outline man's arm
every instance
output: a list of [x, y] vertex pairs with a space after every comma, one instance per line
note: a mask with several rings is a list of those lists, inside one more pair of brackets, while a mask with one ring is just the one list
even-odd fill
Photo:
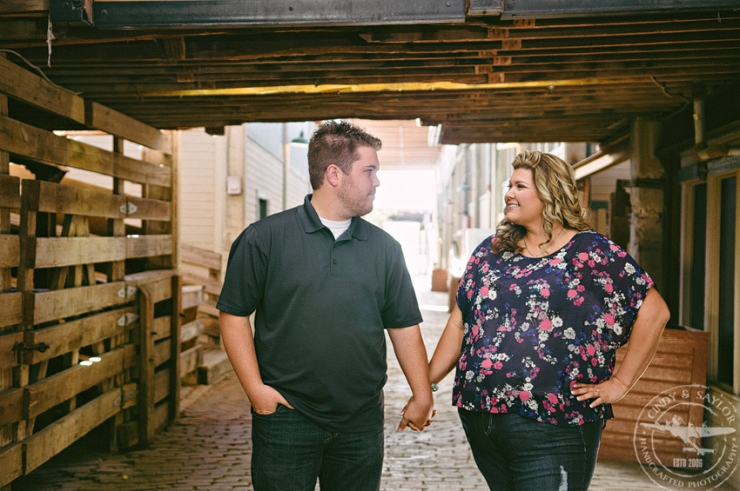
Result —
[[403, 412], [403, 417], [398, 428], [399, 433], [404, 430], [406, 425], [419, 432], [428, 425], [433, 415], [433, 397], [430, 384], [427, 354], [418, 324], [407, 328], [393, 328], [388, 331], [396, 356], [410, 386], [413, 394]]
[[235, 316], [221, 311], [219, 317], [220, 328], [223, 344], [230, 361], [239, 380], [248, 397], [253, 408], [257, 414], [268, 414], [274, 412], [279, 404], [292, 408], [285, 398], [275, 389], [263, 383], [259, 370], [250, 321], [248, 317]]

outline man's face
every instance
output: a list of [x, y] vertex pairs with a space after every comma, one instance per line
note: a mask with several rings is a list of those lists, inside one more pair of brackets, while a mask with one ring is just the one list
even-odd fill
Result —
[[366, 215], [372, 211], [376, 188], [380, 185], [377, 175], [379, 164], [377, 153], [372, 147], [363, 146], [358, 149], [359, 159], [353, 162], [350, 172], [346, 174], [340, 171], [341, 181], [338, 193], [340, 203], [349, 217]]

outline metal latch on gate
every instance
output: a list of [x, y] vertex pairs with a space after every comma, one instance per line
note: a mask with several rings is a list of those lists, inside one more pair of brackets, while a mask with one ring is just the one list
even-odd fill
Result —
[[36, 350], [42, 353], [51, 347], [51, 346], [43, 342], [36, 344], [32, 345], [28, 345], [23, 342], [19, 342], [12, 347], [13, 351], [31, 351]]
[[126, 326], [138, 319], [138, 315], [134, 313], [126, 313], [119, 318], [116, 325], [123, 326], [121, 327]]
[[134, 203], [128, 201], [119, 207], [122, 214], [128, 215], [132, 214], [136, 212], [138, 208], [137, 207]]
[[127, 298], [133, 296], [136, 292], [137, 288], [134, 286], [125, 286], [118, 291], [117, 294], [119, 298]]

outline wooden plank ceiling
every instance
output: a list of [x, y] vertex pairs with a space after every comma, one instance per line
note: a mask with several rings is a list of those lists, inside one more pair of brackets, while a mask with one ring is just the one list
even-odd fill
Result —
[[[684, 110], [689, 126], [693, 96], [740, 86], [740, 2], [649, 2], [669, 6], [643, 12], [594, 13], [584, 6], [599, 3], [573, 0], [556, 3], [572, 7], [568, 12], [507, 12], [508, 0], [467, 0], [461, 20], [408, 20], [395, 24], [365, 21], [359, 25], [348, 20], [310, 23], [285, 21], [266, 25], [141, 26], [122, 29], [57, 21], [49, 28], [49, 0], [14, 0], [0, 4], [0, 46], [9, 60], [31, 70], [18, 55], [39, 68], [54, 83], [159, 128], [214, 127], [245, 122], [308, 121], [341, 118], [380, 120], [420, 120], [425, 125], [440, 126], [440, 143], [522, 141], [578, 141], [610, 143], [626, 132], [633, 117], [667, 118]], [[10, 99], [10, 116], [42, 127], [79, 129], [79, 123], [60, 122], [42, 111]], [[476, 7], [488, 4], [503, 7], [493, 12]]]

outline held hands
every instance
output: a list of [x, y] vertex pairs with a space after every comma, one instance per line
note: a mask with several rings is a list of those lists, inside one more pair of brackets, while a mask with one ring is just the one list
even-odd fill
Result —
[[601, 383], [597, 384], [586, 384], [578, 383], [573, 386], [572, 393], [577, 396], [578, 401], [593, 399], [588, 407], [594, 408], [602, 404], [610, 404], [618, 401], [624, 397], [629, 390], [628, 386], [613, 376], [612, 378]]
[[407, 426], [415, 431], [421, 431], [432, 423], [432, 419], [436, 414], [436, 410], [433, 409], [433, 398], [430, 397], [428, 402], [416, 399], [413, 395], [401, 412], [402, 418], [397, 430], [402, 433]]
[[266, 415], [276, 412], [278, 404], [294, 409], [282, 395], [277, 390], [270, 386], [263, 384], [257, 391], [251, 391], [248, 395], [252, 407], [257, 414]]

